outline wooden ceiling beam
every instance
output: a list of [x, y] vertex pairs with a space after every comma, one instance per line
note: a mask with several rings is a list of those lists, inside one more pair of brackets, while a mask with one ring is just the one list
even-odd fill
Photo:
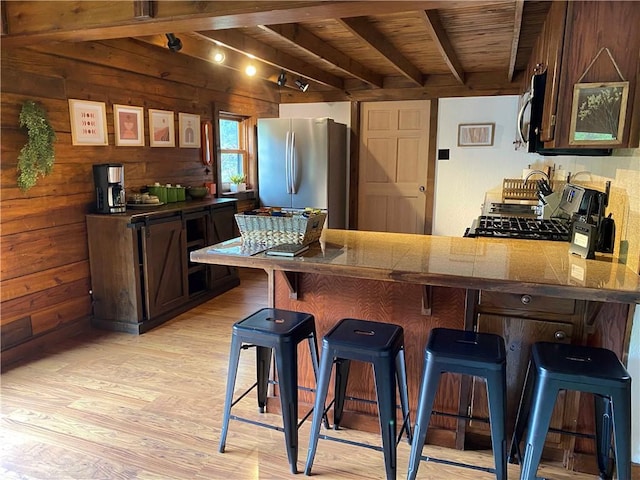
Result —
[[451, 42], [442, 24], [439, 14], [434, 10], [429, 11], [424, 11], [422, 16], [433, 40], [447, 65], [460, 84], [465, 84], [465, 74]]
[[430, 99], [456, 97], [507, 95], [514, 95], [519, 93], [520, 85], [523, 75], [519, 72], [511, 83], [506, 81], [503, 70], [498, 71], [475, 73], [467, 73], [465, 85], [461, 85], [453, 75], [430, 75], [422, 87], [411, 86], [405, 77], [386, 77], [384, 89], [360, 89], [355, 85], [356, 81], [348, 82], [346, 92], [340, 92], [335, 90], [327, 91], [309, 91], [304, 94], [292, 90], [281, 91], [280, 103], [336, 102], [341, 101], [381, 101]]
[[280, 69], [284, 69], [295, 74], [318, 83], [329, 86], [336, 89], [342, 90], [344, 87], [343, 79], [320, 69], [312, 65], [307, 64], [299, 59], [294, 57], [245, 35], [229, 30], [200, 32], [194, 34], [201, 38], [218, 44], [240, 53], [253, 56], [257, 60], [268, 64]]
[[513, 77], [517, 58], [517, 54], [520, 40], [524, 6], [524, 0], [516, 0], [515, 5], [514, 23], [512, 41], [509, 65], [508, 73], [507, 77], [510, 82]]
[[372, 71], [343, 53], [328, 44], [298, 24], [282, 24], [280, 25], [262, 25], [258, 27], [263, 30], [276, 35], [286, 40], [297, 47], [301, 48], [318, 59], [328, 63], [340, 69], [346, 73], [363, 81], [374, 87], [381, 88], [383, 83], [382, 76]]
[[424, 81], [423, 76], [419, 69], [409, 61], [390, 43], [386, 40], [382, 34], [375, 29], [365, 17], [358, 17], [356, 18], [344, 18], [338, 19], [339, 23], [375, 50], [390, 62], [400, 73], [408, 78], [421, 87]]
[[[53, 41], [89, 41], [180, 32], [238, 28], [261, 25], [318, 21], [339, 17], [354, 17], [366, 15], [382, 15], [391, 13], [442, 8], [461, 8], [469, 4], [466, 0], [450, 1], [443, 0], [419, 1], [306, 1], [295, 0], [189, 2], [183, 1], [156, 1], [147, 5], [128, 2], [102, 0], [89, 2], [67, 1], [3, 1], [2, 5], [6, 7], [7, 26], [3, 40], [3, 47], [18, 47]], [[476, 0], [476, 4], [494, 4], [496, 0]], [[153, 7], [153, 15], [145, 16], [144, 11]]]

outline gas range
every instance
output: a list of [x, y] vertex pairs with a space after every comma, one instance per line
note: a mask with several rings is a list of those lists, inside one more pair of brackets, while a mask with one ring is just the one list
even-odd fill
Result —
[[469, 237], [488, 237], [522, 239], [527, 239], [561, 241], [570, 241], [570, 227], [568, 221], [560, 219], [540, 219], [506, 216], [481, 216], [473, 221], [471, 228], [467, 229], [464, 236]]

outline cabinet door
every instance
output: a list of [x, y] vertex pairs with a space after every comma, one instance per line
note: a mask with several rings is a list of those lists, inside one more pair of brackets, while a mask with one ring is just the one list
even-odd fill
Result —
[[153, 223], [142, 228], [141, 233], [142, 239], [143, 261], [144, 276], [146, 281], [144, 287], [147, 309], [147, 318], [151, 319], [181, 305], [188, 300], [186, 245], [184, 229], [180, 219]]
[[[600, 128], [596, 131], [614, 134], [619, 119], [625, 120], [621, 138], [615, 138], [609, 143], [602, 142], [591, 146], [601, 148], [625, 148], [636, 145], [637, 133], [630, 128], [634, 120], [633, 106], [638, 104], [637, 80], [640, 63], [638, 52], [640, 48], [640, 10], [636, 2], [569, 1], [571, 2], [552, 2], [547, 22], [555, 24], [550, 28], [549, 69], [555, 53], [558, 64], [554, 72], [552, 85], [548, 75], [546, 93], [554, 106], [548, 110], [545, 96], [543, 133], [550, 133], [550, 141], [545, 147], [567, 148], [572, 146], [569, 142], [571, 125], [573, 120], [574, 86], [578, 83], [598, 83], [628, 81], [628, 97], [619, 115], [615, 108], [616, 102], [603, 102], [590, 113], [594, 123], [590, 128]], [[605, 129], [600, 123], [608, 120], [613, 116], [614, 125], [613, 130]], [[561, 53], [554, 50], [552, 43], [555, 36], [559, 37], [556, 45], [562, 48]], [[566, 3], [565, 18], [562, 22], [562, 7], [556, 3]]]
[[[513, 431], [519, 402], [526, 374], [532, 344], [539, 341], [570, 343], [573, 332], [573, 325], [569, 323], [485, 314], [480, 314], [478, 318], [477, 331], [496, 334], [502, 336], [505, 340], [507, 359], [507, 431], [509, 439]], [[474, 377], [471, 404], [471, 413], [474, 417], [489, 418], [486, 391], [486, 382], [482, 379]], [[564, 423], [564, 402], [565, 392], [560, 392], [552, 418], [551, 427], [556, 428], [562, 428]], [[481, 422], [470, 422], [471, 430], [489, 433], [489, 425]], [[548, 434], [547, 443], [559, 444], [560, 436], [556, 434]]]
[[[213, 209], [212, 211], [209, 244], [216, 244], [235, 237], [235, 220], [236, 206], [235, 203], [230, 205]], [[237, 283], [237, 268], [223, 265], [210, 265], [210, 281], [211, 289], [215, 291], [228, 285], [231, 281]]]
[[[567, 2], [561, 1], [559, 2], [552, 2], [542, 34], [542, 55], [543, 61], [542, 70], [546, 70], [546, 81], [542, 122], [540, 137], [542, 142], [552, 142], [554, 138], [557, 114], [558, 94], [564, 37], [567, 6]], [[556, 146], [553, 143], [547, 146]]]

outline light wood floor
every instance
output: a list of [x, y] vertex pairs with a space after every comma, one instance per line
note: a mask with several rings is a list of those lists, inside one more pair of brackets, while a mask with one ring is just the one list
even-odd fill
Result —
[[[242, 272], [242, 286], [231, 291], [140, 336], [98, 331], [66, 341], [37, 358], [6, 371], [1, 377], [0, 479], [266, 479], [305, 478], [303, 474], [290, 475], [282, 433], [231, 420], [225, 454], [217, 453], [225, 387], [231, 324], [266, 304], [266, 277], [262, 271]], [[312, 473], [318, 479], [372, 479], [385, 478], [382, 452], [320, 439]], [[493, 479], [493, 475], [469, 469], [422, 462], [418, 474], [419, 479]], [[493, 466], [491, 452], [466, 452], [426, 446], [422, 454], [488, 467]], [[253, 352], [241, 355], [242, 362], [237, 391], [253, 383], [255, 362]], [[588, 475], [572, 473], [556, 467], [546, 466], [538, 473], [557, 480], [595, 478]], [[330, 434], [380, 445], [378, 435], [345, 430]], [[235, 407], [234, 413], [259, 418], [254, 398], [251, 394]], [[306, 457], [310, 420], [301, 427], [298, 469], [303, 470]], [[398, 478], [406, 478], [409, 446], [403, 441], [398, 448]], [[518, 478], [519, 467], [509, 465], [510, 479]], [[261, 415], [279, 426], [279, 415]]]

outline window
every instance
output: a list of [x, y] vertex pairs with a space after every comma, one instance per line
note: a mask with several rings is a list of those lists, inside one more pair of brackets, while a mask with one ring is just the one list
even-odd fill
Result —
[[248, 167], [247, 163], [248, 159], [247, 138], [245, 122], [245, 118], [227, 114], [220, 114], [219, 120], [221, 157], [220, 162], [220, 183], [229, 183], [232, 175], [247, 175], [248, 171]]

